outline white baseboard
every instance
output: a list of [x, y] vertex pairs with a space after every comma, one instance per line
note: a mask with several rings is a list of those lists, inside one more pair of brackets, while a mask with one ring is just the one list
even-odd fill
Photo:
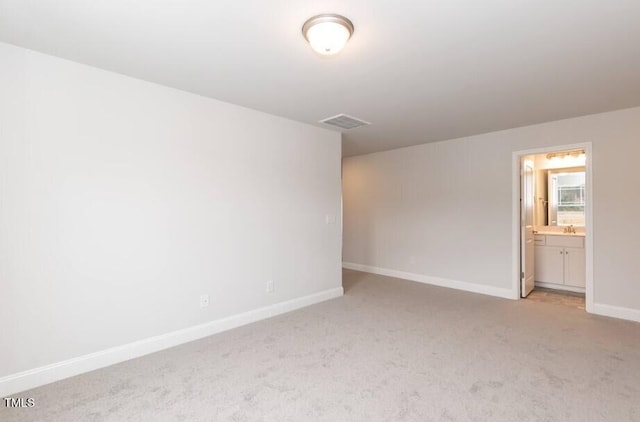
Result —
[[[347, 262], [343, 262], [343, 268], [398, 278], [444, 287], [505, 298], [510, 299], [518, 299], [518, 294], [509, 289], [504, 289], [472, 283], [458, 281], [395, 270], [353, 263]], [[640, 322], [640, 310], [596, 303], [594, 305], [593, 314]], [[542, 283], [536, 283], [538, 286]]]
[[344, 295], [343, 288], [339, 287], [257, 309], [165, 334], [123, 345], [18, 373], [0, 378], [0, 397], [4, 397], [23, 391], [121, 362], [159, 351], [251, 323]]
[[609, 305], [595, 303], [594, 306], [593, 313], [595, 314], [622, 319], [638, 322], [640, 322], [640, 310]]
[[510, 289], [500, 288], [473, 283], [459, 281], [413, 273], [383, 268], [347, 262], [343, 262], [343, 268], [398, 278], [437, 286], [450, 288], [504, 298], [511, 299], [518, 299], [517, 294]]

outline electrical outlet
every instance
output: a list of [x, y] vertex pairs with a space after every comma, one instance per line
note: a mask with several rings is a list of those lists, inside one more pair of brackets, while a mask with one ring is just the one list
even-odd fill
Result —
[[327, 225], [331, 224], [335, 224], [336, 222], [336, 216], [331, 214], [326, 214], [325, 217], [325, 221]]
[[204, 294], [200, 296], [200, 307], [203, 308], [208, 307], [209, 305], [209, 296], [208, 294]]
[[274, 289], [274, 282], [272, 280], [268, 280], [270, 281], [267, 281], [267, 285], [266, 289], [267, 293], [272, 293]]

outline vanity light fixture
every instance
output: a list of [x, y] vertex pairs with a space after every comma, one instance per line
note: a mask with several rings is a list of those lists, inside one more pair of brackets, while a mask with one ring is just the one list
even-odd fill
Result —
[[581, 155], [585, 155], [585, 151], [584, 149], [580, 149], [578, 150], [566, 151], [550, 153], [547, 154], [546, 157], [549, 160], [555, 158], [564, 158], [568, 156], [575, 157], [577, 157]]
[[305, 38], [316, 52], [322, 55], [332, 55], [336, 54], [343, 48], [354, 32], [354, 27], [352, 22], [345, 17], [335, 14], [321, 14], [310, 18], [304, 24], [302, 28], [302, 32]]

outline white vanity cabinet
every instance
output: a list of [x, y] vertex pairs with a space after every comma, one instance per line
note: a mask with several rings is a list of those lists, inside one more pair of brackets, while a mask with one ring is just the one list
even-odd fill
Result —
[[564, 285], [585, 288], [586, 272], [585, 252], [584, 248], [580, 248], [566, 247], [564, 250]]
[[585, 261], [584, 236], [562, 235], [545, 235], [535, 234], [535, 281], [541, 285], [550, 284], [545, 287], [568, 288], [571, 290], [579, 290], [584, 289], [586, 276], [585, 271], [586, 264]]

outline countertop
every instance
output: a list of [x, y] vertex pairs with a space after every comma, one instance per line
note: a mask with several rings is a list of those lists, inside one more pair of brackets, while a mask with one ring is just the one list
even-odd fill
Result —
[[552, 231], [547, 231], [541, 230], [539, 231], [534, 231], [534, 234], [544, 235], [563, 236], [577, 236], [584, 237], [586, 233], [568, 233]]

